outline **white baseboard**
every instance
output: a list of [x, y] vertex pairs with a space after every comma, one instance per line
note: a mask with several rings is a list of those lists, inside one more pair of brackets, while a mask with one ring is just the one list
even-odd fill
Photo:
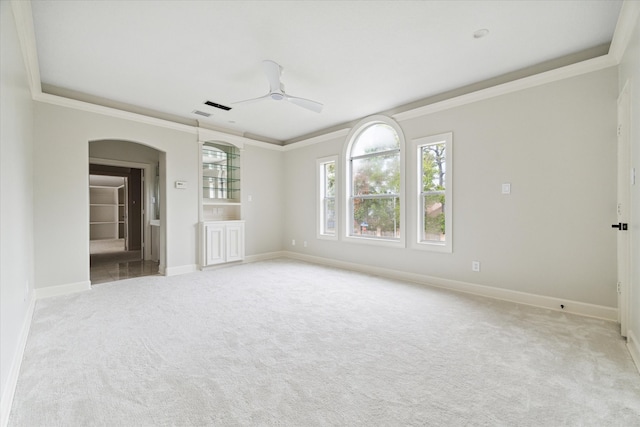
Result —
[[198, 266], [195, 264], [191, 264], [189, 265], [185, 265], [173, 267], [166, 267], [164, 273], [167, 276], [172, 276], [190, 273], [198, 271]]
[[249, 263], [262, 261], [280, 258], [285, 257], [287, 253], [283, 251], [279, 251], [275, 252], [271, 252], [254, 255], [246, 256], [243, 261], [245, 263]]
[[0, 408], [0, 427], [7, 427], [9, 418], [21, 366], [33, 316], [36, 298], [35, 293], [31, 292], [29, 295], [29, 304], [20, 331], [18, 344], [10, 367], [7, 382], [5, 388], [2, 392]]
[[35, 289], [35, 295], [36, 299], [39, 299], [68, 294], [78, 292], [89, 290], [91, 289], [91, 282], [89, 281], [80, 282], [67, 284], [42, 288]]
[[627, 330], [627, 347], [638, 371], [640, 374], [640, 343], [632, 330]]
[[564, 312], [602, 319], [617, 322], [617, 308], [603, 306], [539, 295], [459, 281], [418, 274], [348, 262], [285, 251], [283, 255], [290, 258], [341, 268], [354, 271], [436, 287], [528, 305]]
[[225, 263], [221, 263], [207, 266], [200, 266], [200, 270], [204, 271], [208, 271], [232, 266], [274, 259], [281, 258], [285, 257], [285, 252], [279, 251], [277, 252], [271, 252], [254, 255], [246, 256], [242, 260]]

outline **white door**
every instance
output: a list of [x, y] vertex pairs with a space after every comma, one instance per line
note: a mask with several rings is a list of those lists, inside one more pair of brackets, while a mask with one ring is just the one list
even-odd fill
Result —
[[205, 261], [204, 265], [212, 265], [226, 262], [225, 261], [225, 225], [209, 224], [211, 225], [205, 225]]
[[631, 198], [630, 189], [632, 177], [630, 159], [631, 155], [630, 146], [630, 86], [628, 81], [618, 99], [617, 162], [617, 223], [612, 225], [615, 229], [617, 236], [617, 269], [618, 303], [618, 317], [621, 327], [621, 336], [627, 336], [629, 310], [630, 290], [630, 229], [628, 225], [630, 218]]
[[226, 224], [226, 262], [241, 261], [244, 257], [244, 223]]

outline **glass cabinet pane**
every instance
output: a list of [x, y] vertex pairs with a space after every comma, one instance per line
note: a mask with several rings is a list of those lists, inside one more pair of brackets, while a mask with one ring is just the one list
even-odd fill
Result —
[[223, 144], [205, 143], [202, 149], [202, 158], [203, 196], [204, 200], [218, 200], [239, 201], [240, 197], [240, 157], [239, 150], [235, 147]]

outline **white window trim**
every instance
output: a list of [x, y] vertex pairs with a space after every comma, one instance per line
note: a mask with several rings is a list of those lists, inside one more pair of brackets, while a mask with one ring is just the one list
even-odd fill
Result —
[[[412, 248], [421, 250], [446, 253], [453, 253], [453, 199], [452, 195], [453, 191], [453, 132], [446, 133], [419, 138], [412, 140], [412, 147], [413, 151], [416, 156], [416, 190], [415, 198], [417, 207], [416, 212], [416, 234], [412, 244]], [[445, 143], [446, 157], [446, 180], [445, 197], [447, 208], [445, 211], [445, 229], [446, 241], [442, 243], [426, 241], [422, 241], [423, 217], [423, 212], [421, 192], [422, 182], [422, 157], [420, 151], [423, 146], [443, 142]]]
[[[327, 240], [337, 240], [340, 232], [340, 203], [339, 166], [339, 155], [334, 155], [316, 159], [316, 166], [316, 234], [318, 239]], [[323, 209], [323, 184], [324, 174], [322, 171], [324, 164], [335, 162], [336, 183], [335, 181], [335, 214], [336, 222], [334, 234], [329, 234], [323, 233], [324, 224]]]
[[[401, 248], [406, 248], [406, 203], [405, 180], [405, 142], [404, 133], [398, 123], [391, 118], [383, 115], [374, 115], [361, 120], [352, 128], [347, 137], [342, 155], [343, 163], [343, 177], [345, 193], [342, 199], [345, 205], [343, 216], [343, 225], [341, 235], [344, 242], [390, 247]], [[351, 158], [351, 148], [357, 136], [366, 128], [371, 125], [378, 123], [385, 124], [393, 128], [399, 137], [400, 151], [400, 189], [399, 193], [400, 217], [400, 238], [397, 240], [391, 240], [372, 237], [354, 236], [349, 235], [353, 215], [350, 200], [352, 181], [350, 156]]]

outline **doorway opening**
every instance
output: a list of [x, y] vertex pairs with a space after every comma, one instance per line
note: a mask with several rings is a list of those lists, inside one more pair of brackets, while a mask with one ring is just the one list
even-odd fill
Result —
[[140, 168], [89, 163], [90, 227], [90, 283], [95, 284], [157, 274], [159, 270], [159, 260], [146, 257], [144, 252], [145, 240], [144, 226], [146, 213], [144, 208], [145, 194], [145, 170]]

